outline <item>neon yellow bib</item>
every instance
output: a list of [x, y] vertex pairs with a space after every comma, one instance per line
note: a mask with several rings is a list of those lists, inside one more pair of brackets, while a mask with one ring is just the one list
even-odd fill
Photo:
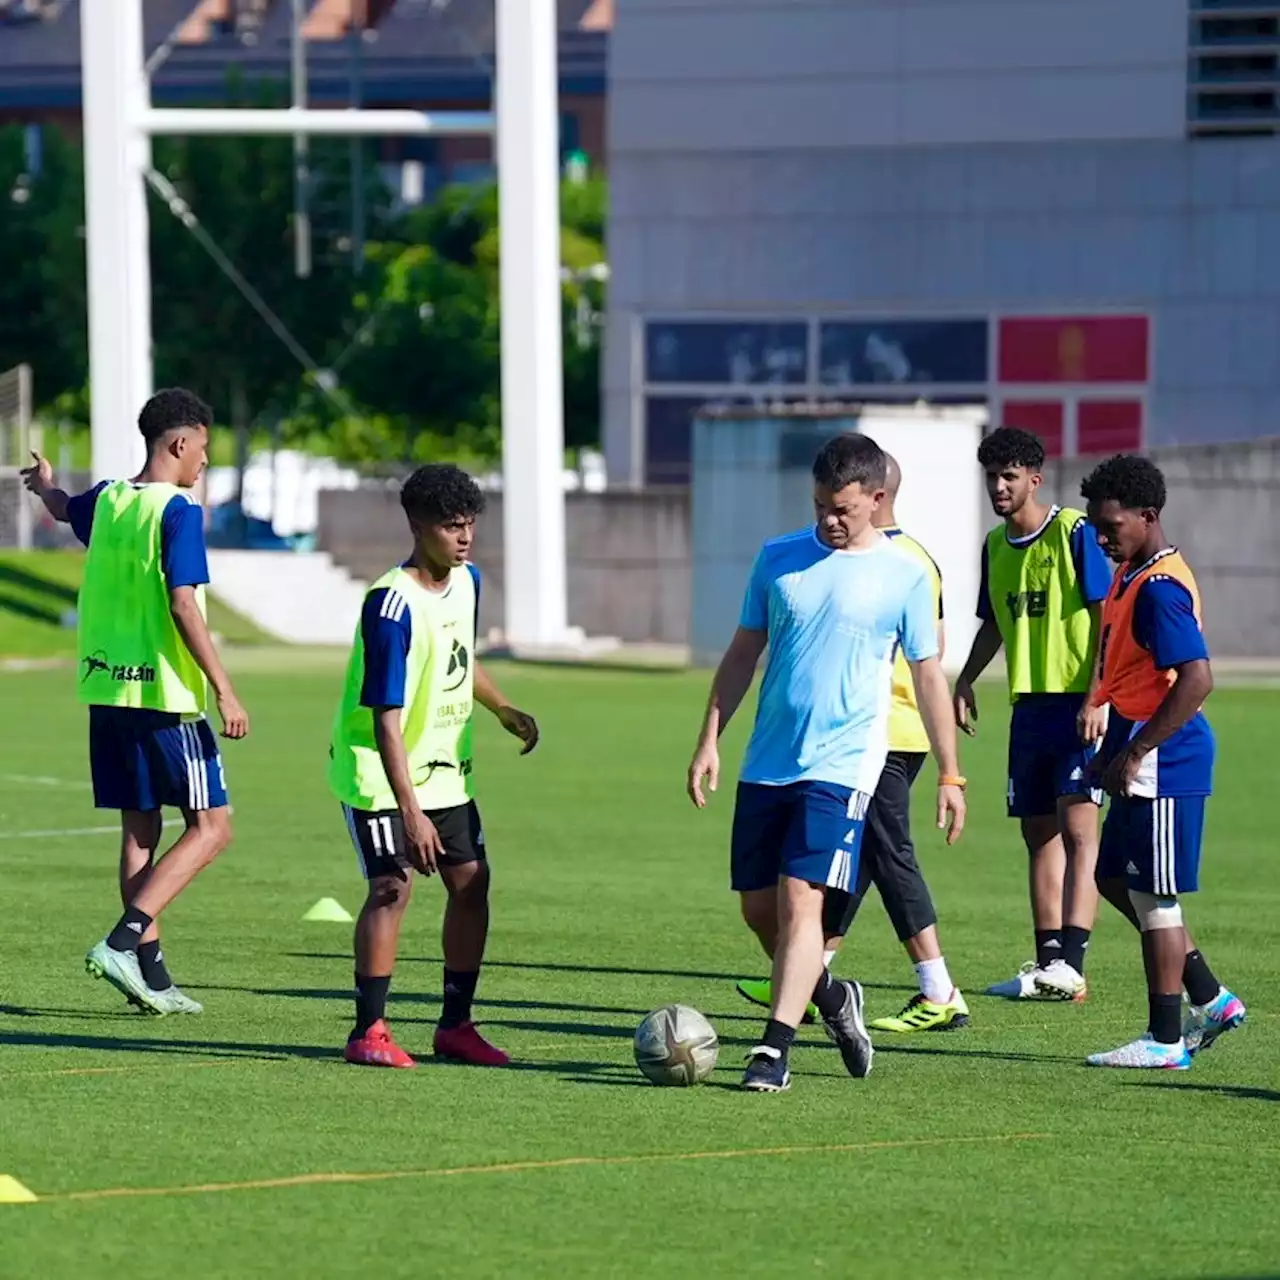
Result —
[[988, 597], [1004, 643], [1011, 696], [1044, 693], [1085, 693], [1089, 686], [1096, 640], [1095, 622], [1081, 591], [1070, 540], [1073, 529], [1086, 515], [1072, 508], [1053, 509], [1038, 535], [1016, 544], [1010, 542], [1003, 524], [987, 534]]
[[[888, 726], [888, 744], [891, 751], [917, 753], [927, 753], [930, 749], [929, 739], [918, 708], [909, 665], [899, 648], [893, 667], [891, 681], [891, 705]], [[925, 567], [934, 596], [936, 617], [942, 621], [942, 580], [937, 564], [922, 545], [894, 525], [883, 530], [886, 536], [894, 539], [894, 545], [908, 552]]]
[[[400, 723], [417, 800], [424, 811], [463, 805], [473, 796], [472, 757], [472, 724], [475, 640], [476, 585], [468, 566], [453, 569], [447, 587], [439, 593], [426, 590], [402, 568], [392, 569], [370, 589], [388, 588], [405, 598], [410, 625], [410, 642]], [[341, 702], [333, 723], [328, 781], [338, 800], [358, 810], [375, 811], [399, 808], [383, 767], [374, 736], [374, 710], [360, 704], [366, 663], [362, 631], [358, 624]]]
[[[172, 618], [168, 588], [163, 571], [161, 534], [164, 510], [176, 495], [190, 502], [188, 491], [166, 484], [135, 485], [124, 480], [106, 485], [97, 498], [78, 606], [79, 699], [82, 703], [196, 715], [204, 712], [207, 696], [206, 678], [182, 639]], [[203, 586], [194, 588], [202, 615], [206, 606]]]

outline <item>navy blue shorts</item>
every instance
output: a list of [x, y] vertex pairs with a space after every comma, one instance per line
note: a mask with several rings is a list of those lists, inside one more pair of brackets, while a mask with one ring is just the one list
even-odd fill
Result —
[[871, 796], [839, 785], [816, 781], [777, 786], [739, 783], [733, 821], [731, 856], [731, 883], [734, 891], [751, 891], [772, 887], [784, 876], [847, 891], [857, 883], [861, 842]]
[[1155, 798], [1113, 797], [1102, 830], [1096, 876], [1098, 880], [1125, 878], [1130, 889], [1163, 897], [1197, 891], [1204, 826], [1206, 795]]
[[1077, 716], [1083, 701], [1083, 694], [1024, 695], [1014, 703], [1010, 730], [1007, 799], [1009, 817], [1030, 818], [1056, 814], [1058, 798], [1083, 795], [1099, 805], [1103, 799], [1101, 791], [1090, 787], [1087, 771], [1098, 748], [1081, 743], [1077, 727]]
[[90, 759], [95, 805], [99, 808], [150, 812], [168, 806], [193, 811], [216, 809], [227, 805], [227, 795], [221, 758], [214, 734], [206, 720], [184, 722], [178, 714], [136, 709], [90, 706]]

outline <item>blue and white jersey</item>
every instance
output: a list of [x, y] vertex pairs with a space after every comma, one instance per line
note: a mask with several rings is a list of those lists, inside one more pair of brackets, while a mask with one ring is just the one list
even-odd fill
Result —
[[[1156, 670], [1169, 671], [1191, 661], [1208, 660], [1209, 654], [1190, 589], [1171, 575], [1154, 573], [1140, 583], [1132, 614], [1133, 640], [1150, 654]], [[1202, 710], [1143, 758], [1128, 795], [1147, 799], [1211, 794], [1216, 749], [1215, 734]], [[1113, 705], [1101, 752], [1103, 762], [1109, 762], [1146, 724], [1120, 716]]]
[[866, 550], [836, 550], [821, 542], [814, 527], [765, 542], [753, 566], [739, 625], [768, 633], [769, 652], [755, 723], [741, 774], [743, 782], [780, 786], [802, 781], [822, 781], [873, 794], [886, 759], [892, 666], [898, 645], [911, 663], [938, 655], [936, 603], [927, 572], [917, 560], [882, 536]]

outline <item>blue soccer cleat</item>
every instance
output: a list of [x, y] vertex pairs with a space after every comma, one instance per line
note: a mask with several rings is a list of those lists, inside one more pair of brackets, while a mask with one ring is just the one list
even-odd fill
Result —
[[1183, 1023], [1183, 1035], [1189, 1053], [1193, 1055], [1209, 1049], [1219, 1036], [1240, 1026], [1246, 1021], [1247, 1013], [1246, 1007], [1238, 997], [1224, 988], [1212, 1002], [1204, 1006], [1191, 1006]]
[[790, 1088], [790, 1075], [785, 1056], [776, 1049], [762, 1045], [754, 1048], [751, 1052], [748, 1065], [741, 1082], [741, 1089], [756, 1092], [781, 1092]]
[[1148, 1033], [1138, 1039], [1111, 1051], [1092, 1055], [1087, 1058], [1087, 1065], [1097, 1067], [1144, 1069], [1186, 1070], [1190, 1068], [1192, 1060], [1184, 1041], [1180, 1040], [1173, 1044], [1167, 1044], [1153, 1040]]

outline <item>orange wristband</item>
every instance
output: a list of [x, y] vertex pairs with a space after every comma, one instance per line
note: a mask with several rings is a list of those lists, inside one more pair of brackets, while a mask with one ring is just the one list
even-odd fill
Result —
[[952, 786], [957, 787], [963, 790], [967, 787], [967, 779], [962, 776], [939, 775], [938, 786]]

